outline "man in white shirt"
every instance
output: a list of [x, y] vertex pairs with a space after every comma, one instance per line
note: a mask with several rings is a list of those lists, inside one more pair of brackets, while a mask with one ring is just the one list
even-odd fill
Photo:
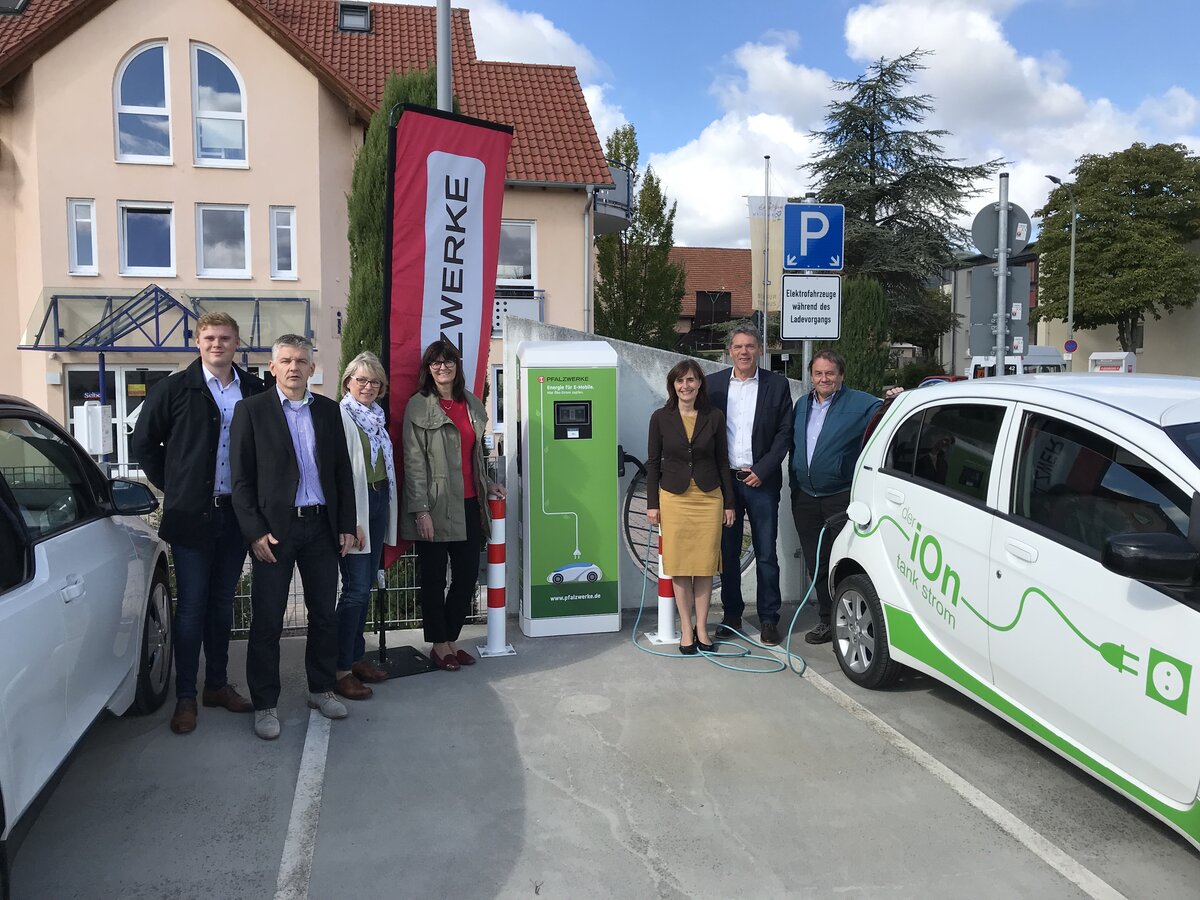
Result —
[[780, 644], [779, 623], [781, 602], [779, 562], [776, 549], [783, 462], [792, 445], [793, 410], [788, 379], [758, 366], [763, 344], [761, 333], [752, 325], [744, 322], [733, 329], [726, 342], [733, 367], [707, 376], [706, 383], [711, 403], [725, 414], [730, 468], [734, 477], [735, 520], [733, 527], [723, 530], [721, 596], [724, 613], [717, 635], [725, 638], [743, 626], [741, 620], [745, 605], [741, 588], [741, 562], [744, 519], [749, 519], [757, 576], [757, 607], [763, 644]]

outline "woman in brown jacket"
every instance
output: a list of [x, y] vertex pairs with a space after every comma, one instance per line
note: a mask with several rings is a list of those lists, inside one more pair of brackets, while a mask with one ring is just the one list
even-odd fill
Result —
[[647, 471], [647, 514], [651, 526], [660, 526], [663, 542], [663, 565], [665, 574], [671, 577], [681, 624], [680, 653], [687, 655], [714, 649], [706, 627], [714, 574], [719, 573], [721, 528], [731, 526], [734, 519], [732, 474], [729, 466], [724, 415], [709, 404], [703, 374], [695, 360], [686, 359], [667, 372], [667, 403], [652, 415], [649, 424]]

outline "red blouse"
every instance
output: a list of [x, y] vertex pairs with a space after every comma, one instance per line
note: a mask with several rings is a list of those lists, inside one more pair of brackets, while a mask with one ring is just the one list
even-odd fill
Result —
[[466, 402], [457, 400], [449, 401], [439, 399], [439, 404], [459, 431], [462, 457], [462, 470], [464, 485], [464, 499], [477, 497], [476, 482], [474, 467], [474, 445], [476, 437]]

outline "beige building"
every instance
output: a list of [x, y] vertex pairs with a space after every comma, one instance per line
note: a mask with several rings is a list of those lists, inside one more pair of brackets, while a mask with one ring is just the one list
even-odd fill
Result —
[[[346, 201], [354, 159], [389, 72], [427, 66], [435, 57], [435, 8], [312, 0], [16, 0], [0, 20], [0, 392], [24, 396], [68, 422], [73, 407], [102, 393], [114, 412], [115, 460], [131, 463], [125, 438], [149, 386], [195, 358], [192, 325], [200, 312], [224, 308], [241, 323], [246, 365], [263, 366], [273, 337], [284, 330], [311, 334], [319, 351], [315, 389], [334, 394], [349, 278]], [[613, 184], [573, 68], [480, 61], [475, 54], [467, 11], [453, 11], [454, 91], [463, 113], [515, 126], [506, 179], [493, 361], [501, 360], [499, 317], [505, 310], [568, 327], [588, 330], [594, 232], [620, 226], [611, 213], [596, 215], [593, 194]]]

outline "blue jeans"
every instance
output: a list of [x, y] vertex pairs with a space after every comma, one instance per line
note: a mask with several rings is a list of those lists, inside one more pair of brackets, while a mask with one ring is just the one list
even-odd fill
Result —
[[173, 544], [171, 548], [175, 569], [177, 597], [174, 620], [176, 694], [178, 699], [196, 698], [200, 650], [203, 645], [206, 664], [205, 687], [216, 691], [227, 683], [228, 649], [233, 618], [233, 595], [247, 555], [247, 548], [231, 506], [214, 509], [213, 526], [216, 532], [215, 540], [207, 546], [186, 546]]
[[337, 608], [338, 626], [338, 653], [337, 670], [349, 671], [353, 663], [361, 659], [365, 652], [364, 628], [366, 623], [369, 598], [381, 560], [384, 537], [389, 517], [389, 487], [385, 482], [381, 490], [368, 488], [368, 519], [370, 552], [366, 553], [351, 553], [341, 558], [342, 592]]
[[757, 573], [757, 611], [761, 625], [779, 623], [781, 605], [780, 570], [777, 556], [778, 514], [780, 491], [763, 487], [753, 488], [734, 480], [734, 505], [735, 519], [732, 527], [723, 530], [721, 595], [725, 618], [729, 620], [741, 619], [745, 607], [741, 586], [741, 544], [745, 517], [749, 519]]

